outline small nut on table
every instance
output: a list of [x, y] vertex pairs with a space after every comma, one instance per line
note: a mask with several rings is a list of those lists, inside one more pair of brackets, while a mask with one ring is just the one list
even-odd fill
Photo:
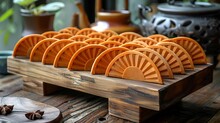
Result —
[[6, 115], [11, 113], [13, 109], [14, 105], [2, 105], [4, 106], [0, 106], [0, 115]]
[[42, 118], [42, 117], [44, 113], [44, 111], [36, 110], [38, 111], [33, 112], [29, 112], [25, 114], [26, 118], [30, 119], [31, 120], [43, 119]]

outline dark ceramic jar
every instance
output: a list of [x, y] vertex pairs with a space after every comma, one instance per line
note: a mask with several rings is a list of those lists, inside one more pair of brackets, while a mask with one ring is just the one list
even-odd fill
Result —
[[190, 37], [194, 39], [199, 42], [200, 45], [205, 49], [206, 53], [211, 53], [214, 57], [214, 65], [216, 65], [218, 61], [217, 60], [217, 56], [219, 52], [220, 47], [219, 43], [220, 35], [220, 5], [215, 3], [197, 2], [194, 1], [196, 0], [190, 0], [192, 1], [187, 3], [185, 2], [175, 2], [175, 0], [168, 0], [168, 3], [159, 4], [157, 7], [158, 11], [158, 13], [148, 20], [145, 15], [152, 10], [148, 7], [139, 5], [139, 10], [140, 24], [139, 24], [142, 34], [146, 36], [153, 34], [157, 34], [156, 33], [165, 35], [169, 37], [184, 36]]
[[46, 13], [39, 15], [35, 15], [23, 13], [21, 14], [23, 18], [23, 29], [22, 36], [25, 36], [31, 34], [39, 34], [43, 33], [47, 31], [51, 31], [55, 29], [53, 29], [54, 18], [55, 14], [53, 13]]

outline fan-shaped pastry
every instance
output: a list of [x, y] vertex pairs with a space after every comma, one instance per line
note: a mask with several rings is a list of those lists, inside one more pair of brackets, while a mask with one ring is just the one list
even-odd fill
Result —
[[42, 35], [48, 38], [51, 38], [60, 33], [57, 32], [55, 31], [48, 31], [41, 34]]
[[88, 39], [89, 39], [89, 37], [84, 35], [75, 35], [69, 38], [69, 39], [77, 42], [80, 41], [78, 42], [84, 41]]
[[173, 78], [173, 74], [171, 69], [167, 61], [157, 52], [149, 48], [137, 48], [139, 49], [135, 49], [135, 51], [138, 51], [144, 54], [150, 58], [155, 64], [159, 70], [162, 77], [169, 78]]
[[72, 32], [68, 31], [70, 30], [64, 29], [62, 29], [57, 32], [61, 33], [65, 33], [73, 35], [72, 34]]
[[143, 37], [139, 34], [134, 32], [124, 32], [119, 35], [126, 37], [129, 41], [132, 41], [138, 38], [139, 38]]
[[142, 47], [145, 47], [150, 46], [144, 42], [136, 40], [133, 41], [131, 42], [137, 44], [144, 46]]
[[105, 74], [105, 72], [107, 68], [107, 67], [112, 60], [119, 54], [123, 52], [128, 51], [129, 49], [122, 47], [112, 47], [114, 48], [110, 48], [102, 52], [95, 60], [92, 66], [91, 73], [94, 74]]
[[173, 42], [179, 44], [181, 46], [188, 52], [192, 59], [194, 64], [207, 64], [206, 56], [204, 51], [200, 45], [199, 44], [199, 43], [192, 39], [187, 37], [178, 37], [174, 38], [165, 40], [162, 41], [167, 42]]
[[107, 67], [105, 75], [108, 76], [121, 78], [135, 80], [150, 82], [154, 83], [163, 84], [163, 83], [160, 72], [159, 71], [157, 67], [154, 63], [149, 57], [144, 54], [137, 51], [131, 50], [132, 51], [128, 51], [121, 53], [114, 58]]
[[57, 41], [58, 41], [58, 39], [52, 38], [48, 38], [44, 39], [37, 43], [33, 48], [30, 55], [30, 61], [35, 62], [41, 62], [42, 60], [43, 55], [46, 49], [53, 43]]
[[14, 57], [19, 56], [25, 57], [29, 58], [32, 48], [40, 41], [46, 38], [45, 36], [38, 34], [31, 34], [29, 35], [28, 35], [20, 39], [16, 44], [13, 51], [13, 55]]
[[103, 42], [104, 42], [104, 40], [99, 38], [90, 38], [84, 41], [85, 42], [89, 44], [99, 44]]
[[173, 51], [180, 59], [183, 65], [184, 69], [194, 69], [194, 65], [192, 59], [188, 53], [184, 48], [177, 44], [172, 42], [160, 42], [156, 45], [164, 46]]
[[119, 42], [123, 44], [128, 42], [130, 41], [126, 38], [122, 36], [118, 35], [110, 37], [105, 41], [114, 41]]
[[101, 33], [95, 32], [92, 33], [88, 35], [86, 35], [90, 38], [97, 38], [101, 39], [105, 41], [107, 38], [108, 40], [108, 36], [105, 35]]
[[154, 46], [148, 46], [148, 48], [152, 49], [157, 52], [165, 58], [169, 65], [173, 73], [180, 74], [184, 74], [185, 72], [183, 65], [180, 59], [174, 52], [167, 48], [162, 46], [156, 45], [152, 45]]
[[60, 40], [55, 42], [48, 47], [44, 53], [42, 60], [42, 63], [45, 64], [50, 64], [52, 65], [58, 52], [65, 46], [68, 44], [74, 42], [71, 40], [66, 39], [62, 39]]
[[74, 35], [80, 30], [78, 28], [74, 27], [65, 27], [67, 28], [63, 28], [70, 31], [72, 35]]
[[122, 43], [114, 41], [107, 41], [100, 43], [100, 44], [105, 46], [109, 48], [113, 47], [117, 47], [121, 45], [122, 45]]
[[116, 35], [118, 35], [115, 31], [107, 29], [108, 30], [105, 30], [101, 32], [99, 32], [109, 37]]
[[140, 41], [144, 42], [148, 45], [156, 45], [158, 42], [150, 38], [146, 37], [140, 37], [142, 38], [138, 38], [133, 41]]
[[61, 49], [56, 56], [53, 64], [55, 68], [56, 67], [66, 67], [67, 69], [68, 65], [68, 64], [70, 60], [74, 53], [82, 47], [86, 46], [88, 44], [84, 42], [74, 42], [69, 44], [68, 44]]
[[91, 44], [86, 46], [85, 46], [81, 48], [72, 56], [68, 65], [68, 69], [71, 70], [84, 70], [86, 71], [91, 70], [92, 65], [96, 57], [100, 54], [107, 49], [106, 47], [101, 45], [95, 44]]
[[121, 47], [125, 47], [131, 50], [133, 50], [137, 48], [143, 48], [145, 47], [139, 44], [137, 44], [130, 42], [128, 43], [126, 43], [119, 46]]
[[56, 35], [52, 38], [61, 39], [67, 39], [71, 37], [72, 37], [72, 35], [67, 33], [60, 33]]
[[86, 36], [94, 32], [98, 32], [90, 28], [85, 28], [80, 30], [75, 34], [78, 35], [86, 35]]
[[165, 36], [160, 34], [154, 34], [147, 37], [153, 39], [158, 42], [159, 42], [165, 39], [167, 39], [169, 38]]

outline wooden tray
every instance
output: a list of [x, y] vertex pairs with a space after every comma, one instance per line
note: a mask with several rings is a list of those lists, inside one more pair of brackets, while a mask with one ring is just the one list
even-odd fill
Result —
[[70, 71], [65, 68], [55, 68], [51, 65], [44, 65], [40, 62], [31, 62], [27, 59], [21, 59], [9, 57], [8, 60], [8, 71], [11, 73], [20, 75], [25, 78], [25, 82], [41, 83], [41, 85], [33, 86], [33, 89], [29, 88], [30, 91], [36, 89], [37, 93], [44, 94], [48, 94], [57, 89], [53, 87], [58, 86], [75, 90], [103, 97], [109, 99], [109, 114], [136, 122], [140, 122], [151, 116], [156, 113], [168, 107], [181, 100], [185, 96], [191, 93], [212, 82], [213, 76], [213, 68], [211, 64], [203, 65], [196, 65], [195, 70], [187, 71], [185, 75], [174, 75], [174, 79], [164, 79], [164, 85], [150, 83], [123, 79], [107, 77], [103, 75], [92, 75], [87, 71]]

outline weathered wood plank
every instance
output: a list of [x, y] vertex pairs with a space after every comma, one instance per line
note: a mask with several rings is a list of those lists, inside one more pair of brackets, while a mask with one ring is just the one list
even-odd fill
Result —
[[220, 93], [219, 73], [220, 71], [215, 71], [214, 78], [214, 82], [206, 86], [183, 98], [181, 102], [172, 106], [171, 107], [159, 112], [159, 113], [154, 116], [146, 121], [147, 122], [153, 122], [160, 123], [167, 122], [165, 123], [182, 122], [188, 122], [205, 123], [209, 122], [209, 121], [220, 109], [220, 104], [219, 99]]
[[[111, 115], [106, 115], [104, 118], [101, 118], [102, 121], [96, 123], [106, 123], [107, 122], [107, 123], [134, 123], [134, 122], [116, 117]], [[103, 121], [103, 122], [102, 122]]]
[[51, 94], [55, 92], [60, 89], [60, 87], [50, 84], [44, 82], [30, 77], [23, 77], [23, 90], [24, 90], [35, 93], [40, 95], [44, 95], [43, 96]]
[[108, 122], [107, 119], [103, 118], [107, 113], [108, 115], [108, 109], [107, 102], [105, 102], [105, 105], [104, 105], [100, 108], [89, 114], [82, 118], [78, 121], [75, 123], [97, 123], [95, 122], [100, 123]]
[[[38, 79], [47, 83], [58, 85], [62, 87], [68, 88], [80, 91], [107, 98], [116, 98], [121, 101], [124, 102], [140, 106], [146, 108], [159, 111], [159, 110], [164, 109], [174, 103], [179, 101], [183, 96], [185, 96], [191, 92], [196, 90], [212, 81], [212, 75], [203, 71], [209, 70], [207, 71], [211, 72], [212, 66], [208, 64], [209, 65], [204, 65], [196, 66], [196, 69], [193, 71], [188, 71], [186, 75], [181, 75], [175, 76], [175, 79], [166, 79], [164, 85], [161, 85], [143, 82], [106, 77], [102, 75], [92, 75], [88, 72], [83, 71], [69, 71], [64, 68], [55, 68], [50, 65], [43, 65], [37, 62], [30, 62], [26, 59], [22, 59], [8, 58], [8, 68], [9, 72]], [[187, 85], [191, 86], [187, 89], [187, 93], [184, 93], [186, 90], [183, 89], [177, 92], [180, 95], [170, 96], [167, 100], [167, 95], [178, 85]], [[191, 88], [192, 81], [197, 81], [197, 78], [202, 85], [194, 84], [195, 88]], [[199, 72], [199, 75], [204, 75], [208, 76], [204, 82], [200, 79], [201, 77], [197, 75]], [[108, 86], [105, 85], [108, 83]], [[166, 92], [165, 94], [162, 92]]]
[[123, 119], [127, 119], [134, 122], [140, 122], [140, 107], [126, 103], [119, 101], [116, 99], [109, 99], [109, 114], [115, 116], [119, 117]]
[[148, 118], [154, 115], [159, 112], [153, 110], [145, 109], [135, 105], [131, 105], [131, 104], [120, 101], [119, 100], [110, 98], [109, 101], [109, 114], [120, 118], [129, 120], [135, 122], [142, 122], [146, 120]]
[[[204, 104], [200, 106], [197, 106], [197, 103], [201, 100], [206, 100], [209, 102], [213, 102], [213, 100], [210, 100], [210, 95], [208, 99], [204, 96], [199, 100], [197, 100], [197, 102], [193, 101], [193, 98], [188, 100], [184, 100], [183, 102], [169, 108], [161, 112], [160, 112], [145, 122], [152, 122], [161, 123], [165, 122], [169, 123], [178, 122], [189, 122], [193, 119], [198, 121], [202, 116], [204, 121], [200, 123], [205, 123], [206, 120], [206, 122], [213, 117], [213, 111], [216, 111], [216, 109], [210, 110], [204, 110]], [[51, 98], [34, 94], [29, 92], [24, 91], [20, 92], [21, 91], [15, 92], [17, 93], [12, 95], [17, 96], [21, 96], [29, 98], [34, 98], [36, 95], [35, 99], [43, 102], [47, 104], [49, 103], [50, 105], [58, 107], [60, 110], [64, 110], [62, 111], [63, 115], [66, 112], [66, 116], [62, 115], [65, 119], [65, 116], [67, 121], [68, 119], [67, 115], [68, 116], [71, 112], [67, 113], [68, 109], [71, 109], [73, 105], [80, 103], [82, 101], [89, 101], [85, 99], [78, 101], [77, 100], [83, 97], [87, 97], [88, 94], [78, 93], [74, 92], [76, 91], [62, 90], [62, 92], [56, 93], [50, 96]], [[104, 122], [109, 122], [113, 123], [117, 122], [122, 123], [130, 123], [129, 121], [123, 120], [122, 119], [107, 115], [105, 118]], [[94, 119], [96, 119], [97, 123], [101, 123], [97, 120], [101, 117], [100, 116], [96, 117], [97, 116], [94, 112], [92, 113], [91, 113], [79, 120], [80, 121], [85, 121], [85, 119], [83, 118], [90, 118], [90, 116], [88, 115], [94, 116]], [[198, 91], [203, 94], [208, 92], [205, 91], [211, 92], [213, 90], [206, 90], [206, 88], [204, 92]], [[108, 108], [106, 107], [104, 112], [108, 112]], [[56, 99], [57, 103], [53, 104]], [[197, 96], [195, 94], [194, 92], [193, 96]], [[207, 102], [203, 102], [206, 103], [208, 103]], [[211, 86], [212, 87], [215, 85]], [[52, 100], [51, 102], [49, 101]], [[107, 100], [106, 103], [107, 105]]]
[[[159, 91], [161, 96], [160, 97], [160, 104], [165, 107], [169, 107], [171, 105], [175, 103], [187, 95], [199, 89], [213, 81], [213, 69], [212, 67], [208, 67], [203, 69], [203, 67], [202, 65], [197, 65], [195, 69], [197, 72], [196, 74], [189, 74], [193, 71], [188, 71], [187, 74], [188, 75], [186, 79], [187, 81], [178, 82], [174, 83], [168, 87], [170, 88], [168, 89], [162, 89]], [[180, 78], [181, 75], [176, 75], [176, 78]], [[166, 80], [169, 81], [175, 81], [173, 80]], [[164, 109], [163, 107], [160, 108]], [[203, 70], [201, 71], [202, 68]]]
[[208, 123], [220, 123], [220, 110], [217, 114], [216, 112], [216, 115], [212, 118], [211, 119]]
[[[218, 123], [220, 119], [219, 110], [220, 105], [219, 100], [220, 90], [220, 86], [219, 79], [220, 71], [216, 70], [214, 73], [214, 81], [210, 84], [193, 93], [182, 99], [182, 102], [175, 104], [169, 108], [166, 109], [160, 112], [151, 118], [145, 121], [151, 123], [151, 122], [158, 123], [188, 122], [193, 122], [208, 123], [206, 122], [214, 123]], [[15, 96], [24, 97], [36, 100], [56, 107], [61, 110], [64, 118], [66, 117], [66, 120], [68, 120], [68, 117], [71, 112], [67, 111], [72, 108], [72, 106], [83, 101], [89, 101], [85, 99], [79, 100], [83, 97], [87, 98], [89, 94], [87, 94], [67, 89], [59, 91], [49, 96], [42, 96], [25, 91], [13, 91], [13, 90], [18, 85], [11, 84], [7, 89], [11, 94], [5, 96]], [[108, 110], [107, 105], [87, 115], [77, 122], [81, 122], [87, 121], [86, 118], [91, 120], [87, 120], [95, 123], [102, 123], [106, 122], [113, 123], [131, 123], [131, 121], [124, 120], [107, 114]], [[2, 83], [2, 87], [10, 83], [13, 83], [18, 80], [22, 80], [19, 76], [18, 79], [8, 79], [9, 81], [3, 84]], [[4, 77], [7, 78], [11, 78], [11, 75]], [[102, 122], [98, 120], [101, 118]], [[104, 118], [103, 115], [107, 115]], [[20, 90], [21, 88], [23, 86], [20, 86]], [[3, 88], [3, 93], [5, 89]], [[22, 83], [21, 81], [18, 83]], [[105, 103], [107, 104], [107, 100]], [[3, 78], [0, 79], [1, 81]], [[12, 90], [13, 92], [10, 92]]]
[[0, 81], [0, 97], [3, 97], [11, 94], [12, 93], [13, 93], [19, 90], [23, 87], [23, 83], [22, 78], [16, 75], [8, 75], [6, 76], [1, 76]]
[[[41, 63], [31, 62], [21, 59], [13, 59], [13, 58], [8, 60], [9, 64], [8, 68], [11, 72], [25, 76], [31, 77], [37, 79], [42, 79], [40, 80], [48, 83], [53, 84], [55, 84], [64, 87], [69, 88], [80, 91], [104, 97], [116, 97], [120, 98], [129, 97], [129, 98], [124, 99], [132, 102], [136, 102], [136, 100], [131, 98], [133, 98], [133, 91], [135, 92], [137, 96], [140, 97], [144, 97], [142, 98], [138, 98], [137, 102], [144, 103], [148, 100], [148, 103], [149, 107], [154, 108], [152, 109], [159, 107], [157, 106], [159, 105], [154, 103], [158, 103], [158, 98], [157, 94], [158, 92], [154, 90], [146, 90], [144, 84], [157, 87], [161, 86], [161, 85], [145, 83], [136, 81], [130, 82], [132, 81], [128, 81], [121, 79], [116, 79], [98, 75], [93, 78], [92, 79], [93, 75], [92, 74], [91, 76], [89, 72], [84, 72], [76, 71], [72, 72], [67, 70], [63, 68], [55, 68], [52, 66], [48, 65], [42, 66], [42, 64]], [[143, 92], [138, 93], [134, 91], [137, 90], [135, 89], [144, 90], [146, 94], [147, 92], [150, 97], [150, 98], [143, 96]], [[112, 83], [107, 86], [105, 84], [109, 82]], [[103, 81], [103, 78], [105, 78], [108, 81]], [[149, 102], [151, 102], [151, 105], [149, 105]], [[145, 106], [147, 105], [145, 104], [141, 104]], [[125, 82], [127, 83], [129, 84], [125, 84]], [[30, 66], [32, 67], [27, 67]], [[123, 93], [126, 92], [128, 93]]]
[[[72, 111], [74, 112], [70, 113], [70, 117], [63, 123], [74, 123], [79, 121], [85, 117], [87, 116], [85, 115], [91, 114], [91, 113], [96, 111], [100, 109], [101, 108], [106, 106], [106, 103], [104, 103], [99, 99], [94, 99], [96, 100], [92, 100], [88, 102], [81, 102], [84, 104], [78, 104], [73, 106], [72, 109]], [[94, 116], [96, 116], [95, 113]]]
[[20, 90], [9, 95], [7, 96], [14, 97], [24, 97], [35, 101], [44, 102], [49, 99], [53, 97], [52, 95], [48, 96], [44, 96], [40, 95], [30, 92], [25, 91], [21, 89], [22, 90]]

